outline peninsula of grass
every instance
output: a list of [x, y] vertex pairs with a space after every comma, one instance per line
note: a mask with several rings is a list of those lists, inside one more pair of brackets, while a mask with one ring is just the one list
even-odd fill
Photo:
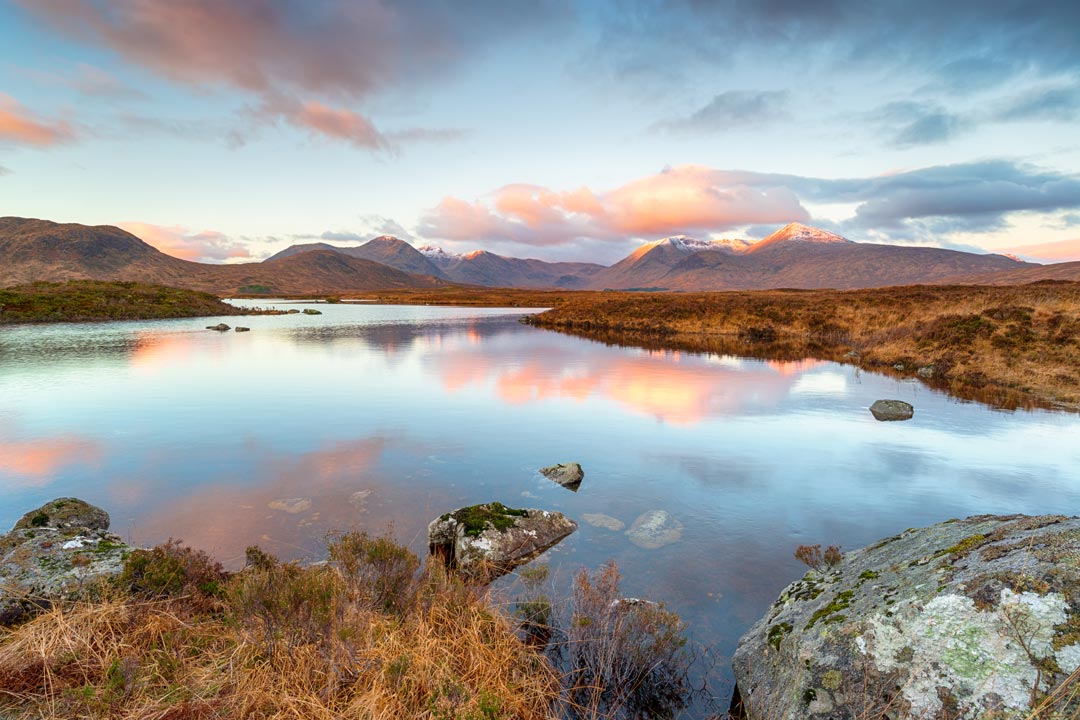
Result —
[[39, 282], [28, 285], [0, 289], [0, 325], [9, 324], [165, 319], [174, 318], [227, 316], [254, 314], [259, 312], [230, 305], [209, 293], [131, 282], [110, 282], [86, 280], [78, 280], [59, 283]]
[[1006, 408], [1043, 407], [1080, 411], [1080, 283], [1046, 281], [1020, 286], [908, 286], [849, 291], [817, 290], [784, 290], [696, 293], [577, 293], [549, 311], [530, 318], [532, 324], [616, 344], [783, 359], [815, 358], [855, 364], [863, 368], [901, 376], [912, 376], [957, 395]]

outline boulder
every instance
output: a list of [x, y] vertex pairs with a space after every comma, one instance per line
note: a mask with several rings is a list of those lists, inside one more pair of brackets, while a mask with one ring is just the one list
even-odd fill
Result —
[[560, 513], [535, 509], [511, 509], [497, 502], [465, 507], [443, 515], [430, 523], [428, 533], [430, 553], [439, 558], [450, 567], [472, 580], [490, 581], [531, 560], [564, 539], [577, 529], [576, 523]]
[[632, 543], [646, 549], [656, 549], [675, 542], [681, 539], [683, 531], [683, 524], [664, 510], [653, 510], [642, 514], [634, 521], [626, 534]]
[[57, 600], [77, 599], [102, 580], [120, 573], [124, 559], [131, 550], [117, 535], [108, 532], [110, 521], [108, 514], [102, 509], [75, 498], [58, 498], [24, 515], [6, 535], [0, 535], [0, 626], [20, 621], [39, 609], [48, 607]]
[[541, 468], [539, 472], [552, 481], [567, 489], [577, 492], [584, 477], [584, 472], [579, 463], [560, 463], [552, 466]]
[[235, 328], [235, 332], [250, 332], [250, 328], [248, 327], [238, 326]]
[[870, 411], [877, 420], [882, 421], [901, 421], [911, 419], [915, 413], [912, 405], [903, 401], [897, 400], [876, 400], [870, 407]]
[[[1030, 718], [1033, 707], [1080, 666], [1080, 519], [1061, 516], [1013, 516], [977, 516], [907, 531], [866, 548], [845, 554], [837, 566], [812, 571], [787, 587], [765, 615], [741, 639], [732, 660], [737, 686], [732, 710], [749, 719], [791, 720], [806, 718]], [[1064, 693], [1050, 704], [1047, 717], [1076, 717], [1080, 704], [1074, 693]]]
[[230, 330], [230, 326], [224, 323], [220, 323], [212, 326], [206, 326], [206, 329], [221, 332], [226, 332]]
[[311, 308], [301, 311], [306, 315], [321, 315], [322, 311], [315, 309], [309, 309]]

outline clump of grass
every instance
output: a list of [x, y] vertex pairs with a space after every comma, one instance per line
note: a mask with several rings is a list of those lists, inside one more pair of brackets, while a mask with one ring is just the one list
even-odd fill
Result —
[[831, 545], [822, 552], [820, 543], [815, 545], [799, 545], [796, 549], [794, 555], [801, 562], [815, 570], [820, 571], [825, 567], [833, 568], [839, 565], [842, 560], [841, 546]]
[[[284, 718], [550, 718], [557, 713], [559, 678], [544, 656], [518, 640], [513, 625], [482, 598], [436, 564], [420, 572], [408, 551], [386, 539], [356, 534], [332, 539], [334, 557], [329, 563], [305, 567], [278, 561], [255, 547], [248, 552], [249, 568], [223, 579], [213, 603], [201, 596], [200, 579], [217, 571], [201, 554], [172, 542], [136, 557], [115, 587], [97, 601], [58, 606], [0, 635], [0, 716], [7, 718], [75, 717], [100, 719], [121, 717], [164, 718], [243, 717]], [[409, 575], [409, 603], [382, 602], [387, 596], [396, 598], [404, 575]]]

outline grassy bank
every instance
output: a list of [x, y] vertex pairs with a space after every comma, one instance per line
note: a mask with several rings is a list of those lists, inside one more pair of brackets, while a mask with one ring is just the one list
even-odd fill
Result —
[[418, 557], [391, 540], [353, 532], [330, 540], [327, 563], [309, 566], [280, 562], [255, 548], [248, 549], [248, 567], [230, 575], [206, 555], [174, 542], [129, 554], [120, 577], [92, 588], [91, 599], [54, 608], [15, 628], [0, 628], [0, 718], [20, 718], [326, 718], [473, 720], [564, 718], [631, 718], [653, 708], [666, 717], [684, 705], [687, 662], [680, 620], [658, 606], [618, 604], [618, 574], [612, 564], [592, 576], [582, 571], [570, 599], [564, 632], [556, 628], [554, 604], [539, 586], [547, 574], [531, 568], [532, 588], [508, 613], [483, 592], [432, 563], [421, 570]]
[[0, 324], [158, 319], [242, 315], [252, 313], [223, 302], [215, 296], [208, 293], [130, 282], [71, 281], [62, 283], [40, 282], [22, 286], [0, 289]]
[[791, 290], [709, 293], [592, 293], [570, 298], [554, 309], [532, 318], [534, 324], [616, 343], [777, 358], [815, 357], [852, 363], [867, 369], [917, 377], [961, 396], [982, 400], [1004, 407], [1041, 406], [1080, 410], [1080, 283], [1045, 282], [1021, 286], [916, 286], [853, 291], [807, 291]]

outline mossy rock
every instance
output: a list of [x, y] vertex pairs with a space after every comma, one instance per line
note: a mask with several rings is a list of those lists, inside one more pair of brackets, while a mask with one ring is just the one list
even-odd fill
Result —
[[110, 520], [108, 513], [102, 509], [77, 498], [66, 497], [53, 500], [36, 509], [25, 514], [15, 525], [13, 529], [46, 528], [66, 529], [83, 528], [90, 530], [109, 530]]
[[[1061, 516], [980, 516], [906, 530], [893, 538], [844, 555], [839, 565], [822, 573], [814, 570], [785, 589], [766, 615], [743, 636], [733, 657], [739, 699], [748, 719], [792, 720], [796, 718], [873, 717], [1028, 718], [1032, 697], [1046, 697], [1080, 666], [1080, 519]], [[1053, 708], [1053, 717], [1080, 717], [1080, 700], [1065, 692]]]

